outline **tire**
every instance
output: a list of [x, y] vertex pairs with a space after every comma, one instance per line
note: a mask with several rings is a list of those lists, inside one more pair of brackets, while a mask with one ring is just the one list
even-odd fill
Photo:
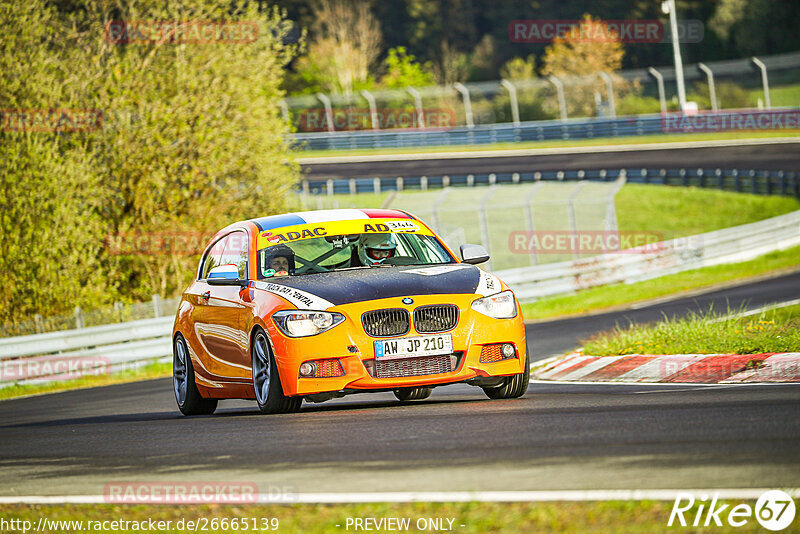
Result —
[[487, 396], [491, 399], [502, 399], [517, 398], [522, 396], [527, 391], [530, 377], [529, 361], [526, 353], [525, 366], [523, 373], [510, 376], [504, 379], [504, 383], [499, 386], [491, 388], [486, 387], [482, 388]]
[[251, 351], [253, 378], [253, 383], [255, 391], [255, 397], [260, 411], [265, 414], [292, 413], [299, 411], [302, 401], [302, 397], [288, 397], [283, 394], [280, 378], [272, 351], [265, 332], [259, 328], [255, 332], [251, 346]]
[[412, 388], [400, 388], [394, 390], [394, 394], [398, 400], [403, 402], [407, 401], [427, 399], [431, 395], [433, 388], [427, 387], [414, 387]]
[[217, 409], [218, 399], [207, 399], [202, 397], [197, 387], [192, 363], [186, 342], [182, 335], [178, 333], [175, 337], [173, 345], [173, 387], [177, 404], [181, 413], [187, 416], [198, 415], [210, 415]]

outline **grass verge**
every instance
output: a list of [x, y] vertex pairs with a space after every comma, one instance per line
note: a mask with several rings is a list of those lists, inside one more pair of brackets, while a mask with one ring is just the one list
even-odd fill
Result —
[[[356, 530], [352, 524], [346, 528], [348, 518], [409, 518], [409, 531], [428, 531], [417, 527], [417, 520], [444, 519], [444, 530], [450, 530], [448, 520], [452, 520], [452, 530], [465, 533], [594, 532], [649, 533], [666, 531], [673, 503], [662, 501], [605, 501], [600, 502], [507, 503], [429, 503], [316, 505], [312, 504], [288, 505], [188, 505], [174, 506], [138, 505], [134, 506], [102, 505], [0, 505], [0, 514], [5, 520], [16, 519], [27, 521], [35, 528], [42, 517], [52, 521], [82, 521], [85, 527], [88, 521], [147, 521], [151, 519], [169, 521], [172, 526], [158, 532], [182, 532], [176, 528], [180, 520], [205, 521], [207, 525], [220, 524], [222, 519], [246, 518], [250, 525], [255, 518], [260, 527], [262, 519], [277, 519], [279, 532], [336, 533]], [[727, 516], [725, 512], [719, 516], [724, 527], [694, 528], [693, 532], [709, 531], [747, 533], [761, 531], [761, 527], [752, 516], [743, 527], [733, 528], [725, 523]], [[698, 504], [686, 511], [684, 515], [690, 525], [698, 512]], [[796, 521], [782, 532], [800, 532], [800, 524]], [[754, 501], [729, 502], [728, 511], [741, 502], [754, 508]], [[50, 532], [68, 532], [79, 531], [74, 528], [50, 528]], [[243, 532], [235, 529], [214, 528], [215, 532]], [[116, 532], [140, 532], [129, 526]]]
[[742, 310], [721, 312], [710, 309], [705, 313], [692, 312], [683, 318], [668, 318], [653, 324], [618, 327], [610, 331], [602, 333], [585, 342], [584, 349], [586, 354], [602, 356], [629, 354], [710, 354], [719, 353], [752, 354], [775, 352], [800, 352], [800, 304], [765, 311], [749, 316], [742, 315]]
[[294, 153], [301, 165], [303, 158], [314, 158], [330, 156], [361, 156], [372, 155], [417, 154], [466, 151], [475, 152], [499, 150], [527, 149], [566, 148], [577, 147], [679, 142], [748, 139], [755, 139], [794, 136], [800, 134], [800, 129], [782, 129], [780, 130], [748, 131], [736, 131], [713, 133], [675, 134], [662, 134], [656, 135], [550, 141], [510, 142], [480, 145], [449, 145], [418, 147], [364, 149], [322, 150], [299, 150]]
[[11, 385], [0, 389], [0, 400], [30, 395], [109, 385], [171, 376], [172, 370], [172, 362], [161, 363], [155, 362], [139, 368], [126, 370], [108, 375], [88, 376], [70, 380], [56, 381], [39, 384]]
[[800, 265], [800, 245], [781, 251], [772, 252], [750, 261], [706, 267], [631, 284], [622, 283], [587, 289], [574, 294], [544, 298], [532, 303], [523, 304], [523, 315], [526, 320], [551, 318], [596, 312], [667, 296], [673, 295], [677, 297], [686, 292], [712, 287], [721, 283], [743, 280], [775, 271], [791, 269]]

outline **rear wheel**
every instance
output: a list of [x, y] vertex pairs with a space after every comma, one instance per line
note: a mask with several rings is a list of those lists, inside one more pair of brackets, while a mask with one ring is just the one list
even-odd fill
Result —
[[251, 348], [253, 379], [256, 400], [260, 411], [265, 414], [284, 413], [290, 413], [299, 411], [302, 401], [302, 397], [288, 397], [283, 394], [280, 378], [268, 340], [263, 330], [258, 329], [254, 336]]
[[530, 377], [529, 362], [526, 353], [525, 365], [523, 373], [510, 376], [505, 378], [502, 384], [496, 387], [491, 388], [487, 387], [482, 388], [487, 396], [491, 399], [498, 399], [517, 398], [521, 396], [527, 391]]
[[186, 342], [182, 335], [178, 334], [174, 339], [173, 352], [173, 383], [176, 401], [181, 412], [185, 415], [208, 415], [214, 412], [218, 404], [218, 399], [207, 399], [202, 397], [196, 385], [194, 371]]
[[406, 401], [427, 399], [431, 395], [433, 388], [427, 387], [415, 387], [413, 388], [400, 388], [394, 390], [394, 394], [398, 400], [405, 402]]

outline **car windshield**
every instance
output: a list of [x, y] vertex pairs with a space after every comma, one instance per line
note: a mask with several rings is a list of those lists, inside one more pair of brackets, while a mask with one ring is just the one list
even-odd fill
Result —
[[435, 237], [427, 235], [396, 232], [398, 233], [372, 233], [324, 236], [284, 243], [260, 249], [257, 256], [259, 278], [263, 279], [278, 276], [311, 274], [351, 269], [406, 265], [424, 265], [454, 263], [454, 259]]

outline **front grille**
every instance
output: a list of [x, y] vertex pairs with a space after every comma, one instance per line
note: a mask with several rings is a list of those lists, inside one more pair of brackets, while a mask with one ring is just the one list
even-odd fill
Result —
[[377, 378], [385, 378], [408, 377], [452, 372], [456, 367], [458, 357], [454, 354], [449, 355], [444, 355], [388, 360], [384, 361], [380, 360], [374, 360], [374, 366], [371, 370], [373, 375]]
[[429, 306], [421, 306], [415, 309], [414, 314], [414, 323], [416, 331], [420, 333], [433, 333], [442, 332], [453, 329], [456, 325], [458, 321], [459, 311], [457, 306], [453, 305], [431, 305]]
[[368, 311], [362, 314], [362, 323], [367, 334], [373, 337], [383, 337], [400, 336], [408, 333], [410, 326], [410, 316], [406, 309], [388, 309]]

